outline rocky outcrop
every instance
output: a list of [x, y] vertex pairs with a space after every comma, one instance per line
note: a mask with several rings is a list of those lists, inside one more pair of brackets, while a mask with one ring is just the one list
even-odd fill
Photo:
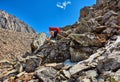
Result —
[[[63, 30], [58, 35], [56, 44], [50, 41], [41, 41], [39, 43], [33, 53], [27, 53], [22, 56], [17, 57], [17, 61], [12, 62], [6, 61], [0, 62], [1, 66], [3, 63], [4, 65], [5, 70], [1, 69], [2, 71], [0, 76], [0, 80], [4, 82], [9, 81], [17, 81], [34, 82], [119, 82], [120, 80], [120, 27], [120, 19], [119, 21], [120, 15], [119, 17], [120, 12], [119, 9], [120, 9], [119, 5], [120, 1], [118, 0], [107, 0], [105, 1], [101, 0], [97, 0], [97, 4], [91, 7], [86, 7], [81, 10], [81, 16], [78, 21], [74, 24], [61, 29]], [[36, 39], [32, 42], [37, 41], [38, 41], [38, 39]], [[42, 37], [40, 37], [40, 41], [42, 39]]]
[[33, 28], [29, 26], [22, 21], [19, 20], [19, 19], [14, 16], [9, 14], [4, 11], [0, 10], [0, 28], [11, 30], [19, 32], [31, 33], [35, 33], [36, 32], [32, 29]]

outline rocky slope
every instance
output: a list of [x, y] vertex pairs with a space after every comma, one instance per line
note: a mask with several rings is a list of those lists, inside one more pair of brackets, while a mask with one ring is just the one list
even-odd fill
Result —
[[[32, 49], [37, 49], [32, 53], [27, 53], [22, 55], [24, 56], [19, 56], [14, 62], [4, 61], [5, 62], [0, 62], [2, 66], [4, 63], [4, 69], [5, 67], [7, 71], [6, 71], [1, 68], [1, 76], [0, 74], [1, 79], [0, 80], [4, 82], [20, 82], [18, 81], [25, 82], [120, 82], [120, 10], [120, 1], [118, 0], [97, 0], [97, 1], [96, 5], [90, 7], [86, 7], [80, 10], [80, 17], [77, 23], [73, 24], [73, 25], [62, 28], [62, 32], [58, 35], [58, 40], [55, 44], [49, 41], [45, 41], [44, 44], [42, 38], [43, 40], [46, 36], [42, 33], [38, 35], [38, 40], [37, 38], [33, 41], [32, 45]], [[43, 44], [39, 44], [39, 43], [43, 43]]]
[[35, 31], [29, 26], [22, 21], [21, 21], [17, 18], [14, 16], [9, 14], [4, 11], [0, 10], [0, 28], [7, 29], [19, 32], [31, 33], [35, 33]]
[[21, 55], [28, 51], [29, 53], [31, 50], [30, 45], [32, 41], [34, 36], [35, 36], [35, 34], [20, 32], [16, 32], [11, 30], [10, 32], [10, 30], [0, 29], [0, 59], [2, 62], [5, 58], [6, 59], [10, 61], [13, 61], [15, 58], [16, 57], [19, 55]]

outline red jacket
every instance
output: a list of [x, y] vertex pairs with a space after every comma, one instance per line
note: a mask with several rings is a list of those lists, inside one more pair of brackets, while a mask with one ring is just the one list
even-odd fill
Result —
[[49, 27], [49, 31], [57, 31], [58, 34], [60, 32], [60, 28], [54, 27]]

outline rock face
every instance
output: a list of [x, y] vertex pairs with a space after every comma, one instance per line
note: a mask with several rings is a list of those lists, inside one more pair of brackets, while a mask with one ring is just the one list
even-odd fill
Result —
[[0, 28], [7, 29], [19, 32], [31, 33], [35, 33], [35, 31], [29, 26], [22, 21], [21, 21], [14, 16], [12, 15], [10, 15], [4, 11], [0, 10]]
[[[97, 0], [97, 4], [91, 7], [86, 7], [82, 9], [81, 10], [79, 20], [75, 24], [64, 27], [59, 35], [58, 33], [57, 42], [55, 43], [50, 42], [52, 41], [46, 41], [41, 37], [40, 37], [35, 41], [39, 40], [41, 44], [37, 44], [37, 48], [33, 48], [36, 50], [32, 53], [27, 53], [22, 56], [17, 57], [16, 61], [10, 62], [6, 60], [7, 61], [1, 61], [0, 64], [2, 68], [0, 70], [0, 80], [3, 82], [8, 81], [13, 82], [17, 81], [30, 82], [36, 81], [34, 82], [120, 82], [120, 10], [120, 1], [118, 0]], [[43, 39], [43, 41], [40, 40]]]

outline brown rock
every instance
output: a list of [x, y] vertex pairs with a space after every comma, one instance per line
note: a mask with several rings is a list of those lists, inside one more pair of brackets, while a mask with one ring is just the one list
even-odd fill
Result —
[[104, 37], [100, 37], [103, 35], [98, 35], [98, 36], [92, 33], [88, 33], [84, 34], [72, 34], [68, 36], [73, 40], [77, 42], [82, 46], [88, 47], [87, 46], [101, 47], [102, 46], [102, 42], [103, 44], [106, 40], [106, 38]]

